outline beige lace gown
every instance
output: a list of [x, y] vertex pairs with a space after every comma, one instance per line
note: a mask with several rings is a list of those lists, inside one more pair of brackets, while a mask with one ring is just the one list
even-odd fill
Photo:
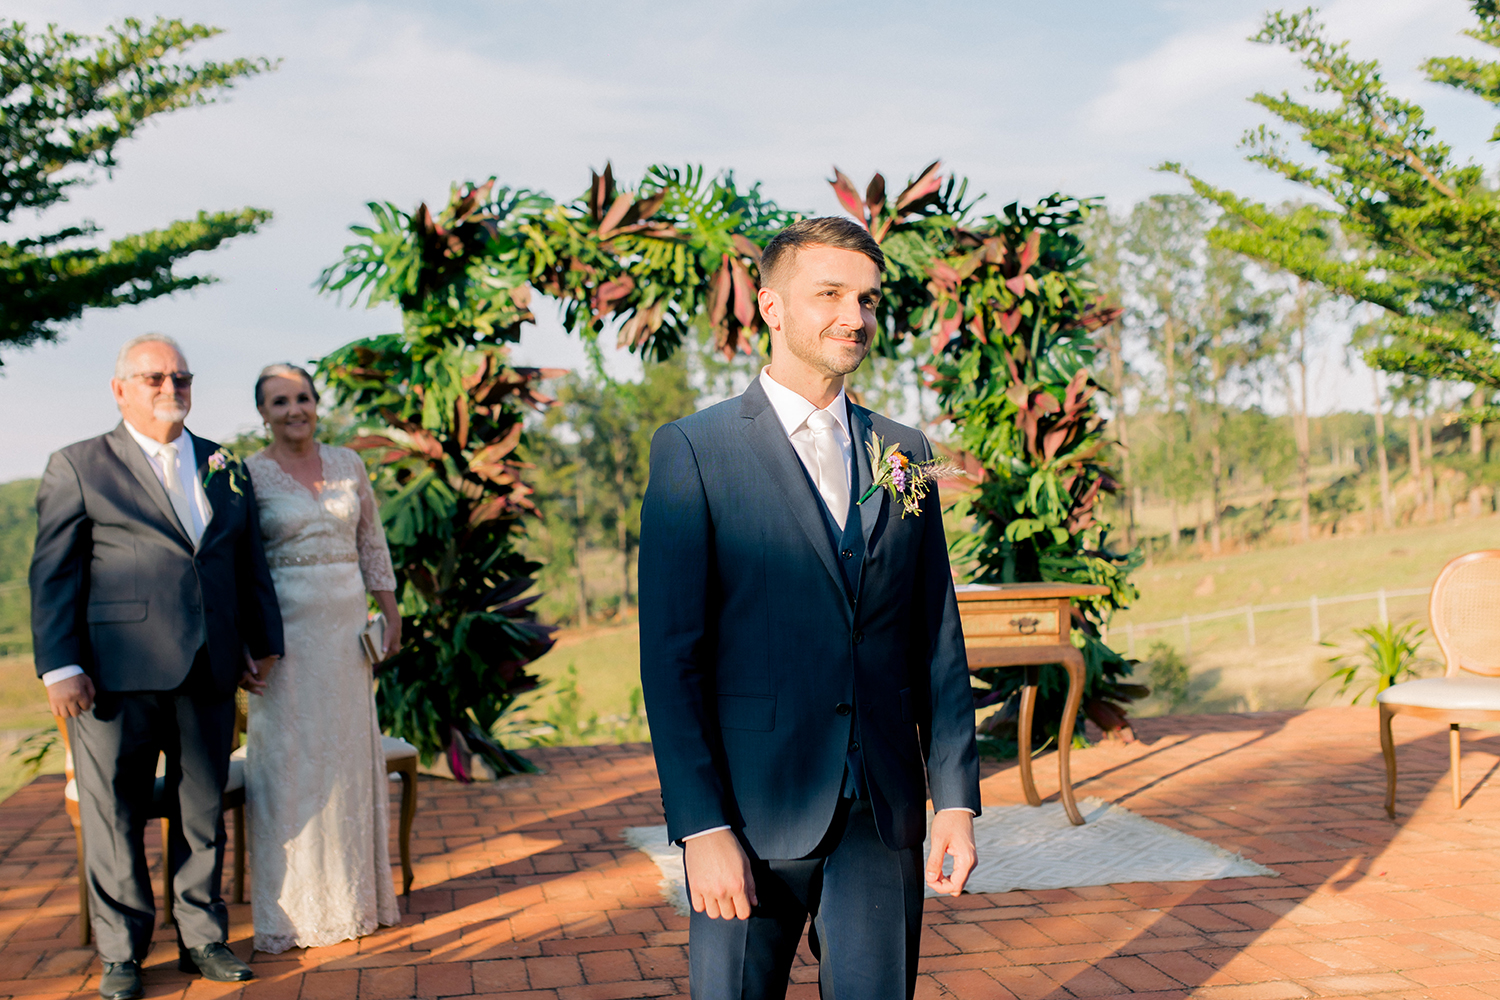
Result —
[[396, 589], [392, 565], [365, 467], [354, 451], [322, 445], [324, 482], [316, 496], [262, 453], [247, 460], [258, 502], [264, 543], [283, 618], [286, 654], [271, 674], [265, 696], [251, 696], [245, 766], [255, 949], [268, 953], [336, 943], [400, 921], [389, 861], [388, 781], [374, 699], [371, 668], [358, 639], [367, 619], [366, 591]]

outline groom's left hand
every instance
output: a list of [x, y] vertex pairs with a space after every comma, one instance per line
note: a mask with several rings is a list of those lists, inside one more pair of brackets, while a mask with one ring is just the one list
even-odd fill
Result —
[[[947, 809], [935, 813], [931, 830], [931, 849], [925, 872], [926, 882], [937, 893], [959, 896], [976, 863], [977, 855], [973, 831], [973, 816], [965, 809]], [[945, 876], [943, 872], [944, 857], [949, 854], [954, 858], [952, 874]]]

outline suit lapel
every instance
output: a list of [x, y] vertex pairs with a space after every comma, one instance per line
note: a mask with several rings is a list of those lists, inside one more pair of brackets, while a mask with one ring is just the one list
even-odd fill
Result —
[[798, 457], [787, 437], [785, 430], [757, 380], [744, 392], [741, 413], [752, 450], [783, 497], [805, 535], [827, 571], [842, 592], [846, 592], [846, 584], [827, 539], [828, 531], [823, 514]]
[[151, 500], [164, 519], [165, 523], [189, 551], [193, 551], [193, 545], [187, 532], [181, 524], [160, 481], [141, 448], [130, 434], [123, 421], [105, 439], [115, 454], [132, 473], [142, 489]]
[[202, 536], [199, 541], [199, 548], [202, 548], [215, 523], [218, 512], [228, 500], [224, 495], [223, 476], [208, 478], [209, 471], [208, 464], [209, 457], [217, 450], [216, 443], [200, 438], [185, 431], [193, 442], [198, 482], [203, 486], [208, 505], [207, 518]]
[[[853, 444], [857, 486], [856, 501], [874, 480], [869, 447], [874, 435], [869, 411], [864, 408], [850, 404], [849, 409], [851, 417], [851, 426], [854, 431]], [[872, 536], [888, 498], [888, 493], [883, 487], [858, 507], [867, 554], [871, 543]]]

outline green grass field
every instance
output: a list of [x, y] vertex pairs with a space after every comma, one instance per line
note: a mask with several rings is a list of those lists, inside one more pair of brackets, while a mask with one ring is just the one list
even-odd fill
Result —
[[[1187, 552], [1178, 561], [1160, 561], [1135, 575], [1142, 595], [1135, 607], [1117, 617], [1111, 628], [1111, 644], [1125, 651], [1129, 625], [1265, 604], [1298, 601], [1378, 590], [1427, 587], [1447, 560], [1464, 552], [1500, 545], [1500, 515], [1363, 536], [1327, 538], [1300, 545], [1198, 559]], [[1192, 626], [1189, 699], [1178, 712], [1229, 712], [1298, 707], [1329, 671], [1328, 657], [1355, 647], [1351, 629], [1376, 622], [1375, 601], [1320, 608], [1323, 639], [1337, 648], [1312, 643], [1308, 610], [1261, 613], [1256, 616], [1257, 644], [1249, 647], [1243, 617]], [[581, 722], [596, 714], [604, 722], [582, 738], [591, 743], [644, 734], [609, 726], [609, 718], [627, 715], [632, 692], [639, 687], [638, 629], [633, 622], [562, 631], [555, 649], [532, 666], [547, 684], [523, 700], [512, 728], [525, 731], [557, 710], [572, 668], [577, 700], [572, 712]], [[45, 699], [28, 657], [0, 658], [0, 796], [19, 784], [17, 761], [8, 754], [18, 736], [50, 725]], [[1145, 656], [1152, 641], [1164, 641], [1184, 652], [1182, 629], [1176, 625], [1156, 631], [1135, 630], [1135, 656]], [[1394, 621], [1425, 620], [1426, 597], [1390, 599], [1388, 613]], [[1136, 715], [1160, 714], [1167, 707], [1154, 698], [1136, 707]], [[1333, 687], [1324, 688], [1311, 703], [1324, 705], [1333, 699]], [[525, 739], [510, 735], [506, 741], [524, 751]]]
[[[1250, 711], [1297, 707], [1329, 672], [1328, 657], [1354, 650], [1359, 642], [1351, 630], [1378, 622], [1376, 601], [1319, 607], [1322, 645], [1313, 643], [1308, 602], [1315, 594], [1322, 601], [1342, 595], [1428, 587], [1446, 562], [1464, 552], [1500, 546], [1500, 518], [1494, 515], [1366, 535], [1324, 538], [1303, 544], [1208, 558], [1161, 562], [1136, 574], [1141, 600], [1111, 624], [1111, 644], [1127, 652], [1131, 624], [1135, 623], [1134, 655], [1145, 656], [1152, 641], [1164, 641], [1188, 657], [1192, 669], [1188, 711]], [[1140, 624], [1264, 604], [1299, 602], [1300, 609], [1255, 614], [1256, 646], [1248, 646], [1248, 629], [1243, 616], [1190, 626], [1190, 648], [1179, 626], [1145, 632]], [[1388, 616], [1394, 622], [1418, 621], [1426, 625], [1426, 595], [1388, 599]], [[1321, 690], [1311, 704], [1330, 703], [1334, 687]], [[1141, 707], [1143, 715], [1158, 712], [1163, 707], [1149, 702]], [[1439, 654], [1430, 640], [1422, 651], [1431, 658]]]
[[[1299, 545], [1200, 559], [1185, 549], [1181, 560], [1157, 563], [1135, 574], [1142, 598], [1111, 625], [1111, 643], [1125, 652], [1128, 625], [1241, 608], [1248, 604], [1306, 603], [1313, 594], [1325, 599], [1347, 594], [1428, 587], [1447, 560], [1468, 551], [1500, 545], [1500, 515], [1362, 536], [1331, 537]], [[1320, 607], [1323, 646], [1312, 642], [1309, 611], [1262, 612], [1256, 615], [1256, 646], [1249, 646], [1243, 617], [1191, 626], [1189, 699], [1177, 712], [1237, 712], [1299, 707], [1329, 672], [1328, 657], [1357, 648], [1352, 629], [1377, 622], [1377, 604], [1373, 601]], [[624, 714], [631, 690], [639, 686], [638, 630], [632, 624], [561, 633], [557, 647], [533, 667], [549, 684], [528, 700], [527, 714], [538, 719], [554, 706], [558, 682], [574, 667], [581, 714]], [[1135, 656], [1145, 657], [1152, 641], [1163, 641], [1184, 653], [1182, 629], [1175, 626], [1135, 634]], [[1426, 597], [1390, 598], [1387, 611], [1392, 621], [1426, 620]], [[1136, 707], [1135, 715], [1161, 714], [1167, 707], [1154, 697]], [[1331, 703], [1335, 687], [1324, 687], [1311, 704]], [[1423, 652], [1435, 658], [1437, 649], [1429, 641]]]

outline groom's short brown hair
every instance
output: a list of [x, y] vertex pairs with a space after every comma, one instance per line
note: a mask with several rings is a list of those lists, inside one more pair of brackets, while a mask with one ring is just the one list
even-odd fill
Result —
[[760, 287], [773, 287], [777, 281], [783, 278], [800, 251], [813, 246], [824, 246], [857, 252], [869, 257], [883, 274], [885, 267], [885, 257], [879, 245], [864, 227], [851, 220], [840, 217], [821, 217], [797, 221], [779, 231], [765, 247], [759, 267]]

